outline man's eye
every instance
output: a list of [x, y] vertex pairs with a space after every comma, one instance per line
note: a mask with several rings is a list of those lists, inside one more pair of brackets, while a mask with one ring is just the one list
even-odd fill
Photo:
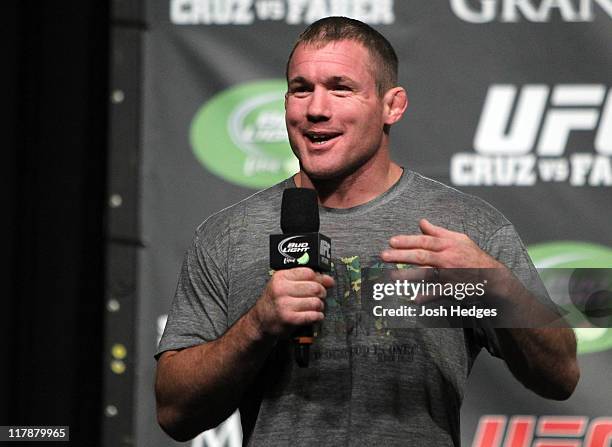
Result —
[[339, 91], [347, 91], [347, 92], [352, 90], [349, 86], [345, 85], [338, 85], [334, 87], [334, 90]]
[[303, 93], [309, 91], [309, 88], [306, 86], [297, 86], [291, 88], [291, 93]]

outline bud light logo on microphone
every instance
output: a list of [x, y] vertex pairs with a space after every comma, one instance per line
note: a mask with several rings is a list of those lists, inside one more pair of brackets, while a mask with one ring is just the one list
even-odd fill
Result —
[[270, 236], [270, 267], [275, 270], [287, 269], [297, 267], [309, 267], [319, 271], [331, 271], [331, 244], [330, 239], [321, 233], [313, 232], [299, 234], [279, 234]]
[[308, 263], [310, 257], [308, 253], [310, 248], [309, 242], [300, 240], [303, 236], [292, 236], [282, 240], [278, 245], [278, 251], [284, 258], [282, 263], [287, 264], [296, 263], [300, 265], [304, 265]]

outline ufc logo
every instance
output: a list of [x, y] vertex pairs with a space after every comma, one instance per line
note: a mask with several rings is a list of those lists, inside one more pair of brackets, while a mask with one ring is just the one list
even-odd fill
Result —
[[[474, 140], [474, 147], [477, 152], [484, 155], [525, 155], [535, 148], [539, 156], [559, 156], [563, 154], [571, 131], [597, 130], [594, 142], [595, 151], [602, 155], [612, 155], [612, 94], [608, 94], [605, 103], [606, 89], [602, 84], [562, 84], [554, 86], [552, 90], [546, 85], [530, 84], [522, 87], [519, 95], [517, 87], [512, 85], [493, 85], [489, 88]], [[536, 139], [541, 126], [540, 136], [536, 146]]]
[[481, 416], [472, 447], [501, 447], [504, 439], [503, 447], [608, 447], [612, 441], [612, 418], [608, 417], [594, 419], [589, 423], [588, 417], [576, 416], [542, 416], [536, 421], [536, 416], [515, 416], [509, 419], [505, 416], [488, 416]]
[[331, 245], [326, 241], [321, 239], [320, 244], [320, 255], [324, 257], [331, 258]]

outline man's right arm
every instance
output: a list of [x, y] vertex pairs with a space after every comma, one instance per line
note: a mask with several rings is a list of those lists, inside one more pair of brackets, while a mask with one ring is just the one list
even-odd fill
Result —
[[289, 335], [298, 326], [311, 324], [323, 319], [323, 299], [326, 295], [326, 288], [333, 286], [333, 279], [326, 275], [320, 275], [306, 267], [275, 272], [257, 303], [217, 340], [180, 350], [164, 352], [158, 361], [156, 383], [157, 413], [160, 426], [174, 439], [184, 441], [192, 438], [204, 430], [215, 427], [229, 416], [238, 408], [243, 395], [276, 343], [278, 338]]

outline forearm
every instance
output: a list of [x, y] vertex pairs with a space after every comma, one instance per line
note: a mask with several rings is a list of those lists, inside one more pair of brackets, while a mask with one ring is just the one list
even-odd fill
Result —
[[158, 421], [164, 430], [177, 440], [188, 440], [207, 428], [214, 427], [224, 420], [239, 406], [245, 391], [262, 367], [279, 337], [287, 337], [299, 326], [312, 324], [323, 319], [324, 304], [322, 300], [326, 295], [326, 289], [335, 285], [331, 276], [316, 274], [312, 269], [301, 267], [275, 272], [255, 305], [244, 315], [221, 337], [214, 341], [179, 351], [164, 352], [158, 363], [156, 389]]
[[244, 392], [262, 366], [275, 343], [276, 337], [262, 334], [253, 318], [250, 311], [240, 319], [221, 337], [214, 341], [182, 350], [164, 353], [158, 363], [156, 383], [157, 410], [159, 423], [169, 435], [178, 440], [188, 440], [202, 431], [216, 426], [230, 415], [239, 405]]
[[576, 357], [576, 340], [572, 329], [567, 327], [565, 322], [557, 312], [541, 303], [537, 299], [512, 273], [509, 269], [503, 268], [494, 270], [493, 278], [489, 282], [495, 301], [501, 305], [502, 310], [508, 317], [506, 321], [507, 328], [498, 328], [496, 331], [503, 357], [515, 377], [530, 389], [544, 397], [561, 400], [566, 399], [571, 395], [578, 381], [579, 373]]
[[544, 397], [561, 400], [567, 399], [571, 395], [577, 384], [580, 373], [576, 358], [576, 341], [573, 331], [569, 328], [531, 328], [529, 329], [496, 329], [502, 355], [512, 372], [525, 386]]

